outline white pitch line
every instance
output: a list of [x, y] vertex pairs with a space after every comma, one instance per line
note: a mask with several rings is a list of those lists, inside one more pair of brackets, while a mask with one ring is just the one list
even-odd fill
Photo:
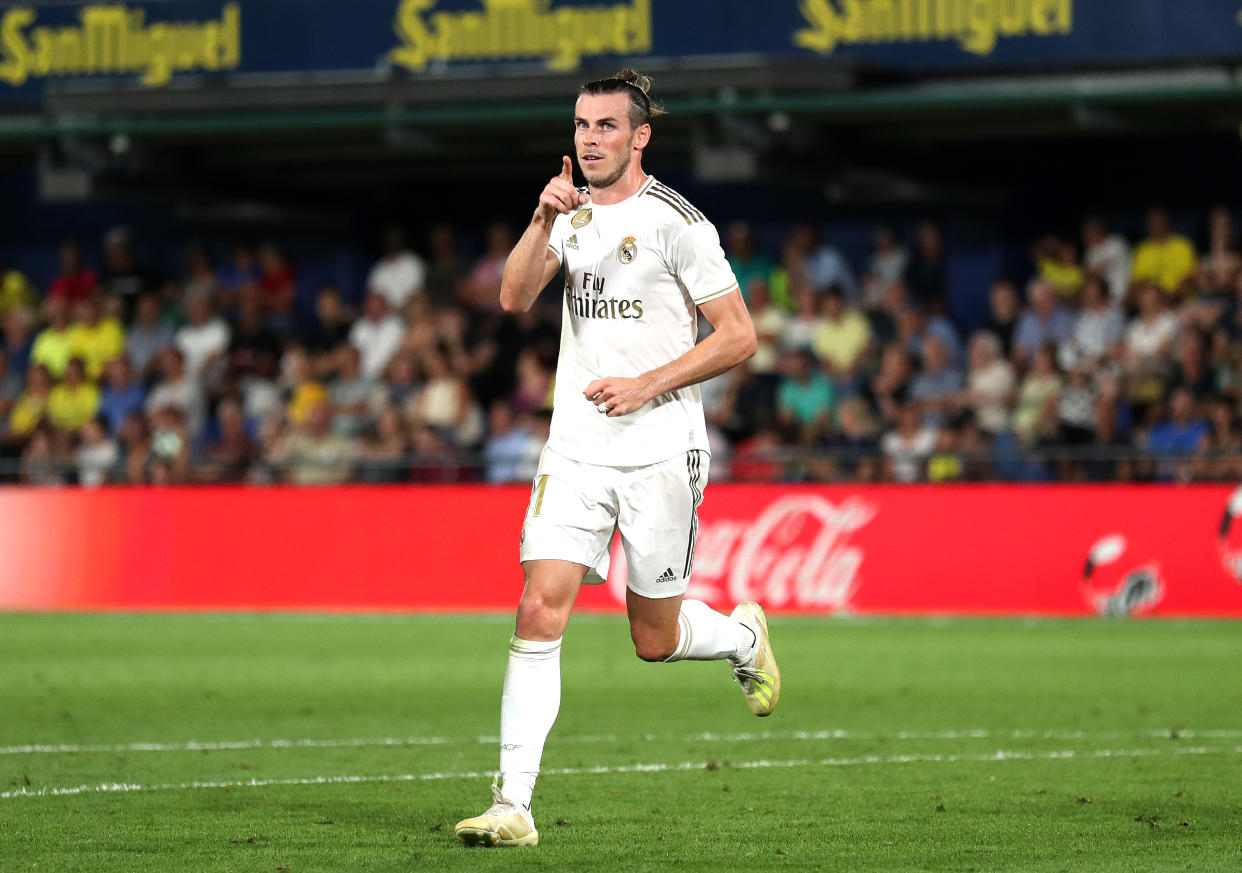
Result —
[[[1085, 751], [1070, 749], [1041, 752], [1001, 749], [985, 754], [919, 754], [841, 758], [778, 760], [757, 760], [723, 763], [722, 768], [739, 770], [811, 767], [840, 767], [921, 763], [988, 763], [1012, 761], [1109, 759], [1114, 758], [1158, 757], [1170, 754], [1183, 755], [1242, 754], [1242, 745], [1233, 748], [1183, 747], [1172, 749], [1106, 749]], [[256, 779], [233, 781], [196, 781], [180, 783], [150, 784], [119, 782], [62, 787], [24, 788], [0, 793], [0, 800], [102, 793], [121, 793], [296, 786], [434, 781], [461, 779], [484, 779], [493, 774], [489, 771], [460, 771], [413, 774], [321, 776], [279, 779]], [[677, 772], [705, 769], [709, 766], [700, 760], [671, 763], [658, 762], [627, 765], [544, 769], [543, 775], [563, 776]]]
[[[1050, 730], [1043, 731], [1019, 730], [990, 731], [979, 729], [935, 731], [904, 731], [891, 734], [834, 729], [813, 731], [800, 730], [729, 733], [706, 732], [679, 736], [665, 736], [651, 733], [628, 736], [609, 734], [553, 737], [553, 743], [739, 742], [778, 740], [807, 741], [859, 740], [936, 741], [975, 739], [1047, 739], [1070, 740], [1109, 739], [1132, 737], [1172, 739], [1242, 739], [1242, 729], [1110, 731]], [[474, 744], [492, 745], [500, 741], [493, 735], [464, 738], [429, 736], [420, 737], [251, 739], [212, 741], [193, 740], [176, 743], [140, 742], [113, 744], [36, 744], [0, 746], [0, 755], [251, 750], [260, 749], [397, 747]]]

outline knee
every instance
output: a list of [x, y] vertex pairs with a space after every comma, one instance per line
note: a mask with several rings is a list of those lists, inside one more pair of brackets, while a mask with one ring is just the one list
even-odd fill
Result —
[[660, 662], [665, 661], [676, 652], [676, 638], [670, 638], [665, 635], [647, 634], [633, 634], [633, 640], [637, 657], [646, 662]]
[[568, 617], [565, 610], [538, 595], [524, 594], [518, 607], [516, 632], [519, 637], [525, 639], [556, 639], [562, 635]]

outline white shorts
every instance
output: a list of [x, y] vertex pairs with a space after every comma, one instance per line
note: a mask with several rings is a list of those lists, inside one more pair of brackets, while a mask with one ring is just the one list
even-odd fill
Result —
[[580, 463], [546, 448], [542, 453], [523, 527], [520, 554], [521, 561], [551, 559], [571, 561], [595, 569], [603, 582], [607, 575], [614, 530], [620, 532], [628, 566], [628, 588], [646, 598], [661, 599], [684, 594], [691, 574], [698, 525], [697, 512], [707, 482], [710, 458], [706, 451], [692, 450], [661, 462], [644, 466], [614, 467]]

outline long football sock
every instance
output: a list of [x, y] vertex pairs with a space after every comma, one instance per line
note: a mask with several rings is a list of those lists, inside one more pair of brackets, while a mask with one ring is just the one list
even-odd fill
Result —
[[676, 653], [665, 660], [670, 662], [681, 660], [714, 660], [729, 659], [740, 663], [748, 659], [756, 643], [755, 633], [739, 622], [710, 608], [706, 603], [694, 600], [683, 600], [679, 616], [680, 637]]
[[557, 717], [561, 694], [560, 659], [561, 639], [547, 642], [527, 641], [514, 636], [510, 640], [509, 655], [502, 695], [500, 737], [500, 766], [503, 794], [506, 799], [529, 808], [545, 741]]

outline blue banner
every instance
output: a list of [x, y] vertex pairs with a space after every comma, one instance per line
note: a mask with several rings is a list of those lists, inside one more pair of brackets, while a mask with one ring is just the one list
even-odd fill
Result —
[[495, 65], [523, 65], [551, 71], [569, 71], [614, 60], [747, 54], [806, 60], [808, 64], [842, 60], [910, 70], [1043, 69], [1242, 58], [1242, 3], [1237, 0], [793, 0], [759, 3], [747, 0], [372, 0], [362, 3], [283, 0], [167, 0], [163, 2], [11, 5], [0, 8], [0, 100], [38, 102], [47, 82], [88, 77], [118, 77], [156, 89], [180, 75], [208, 76], [222, 83], [239, 74], [371, 70], [382, 76], [394, 69], [431, 77], [458, 65], [485, 77]]

